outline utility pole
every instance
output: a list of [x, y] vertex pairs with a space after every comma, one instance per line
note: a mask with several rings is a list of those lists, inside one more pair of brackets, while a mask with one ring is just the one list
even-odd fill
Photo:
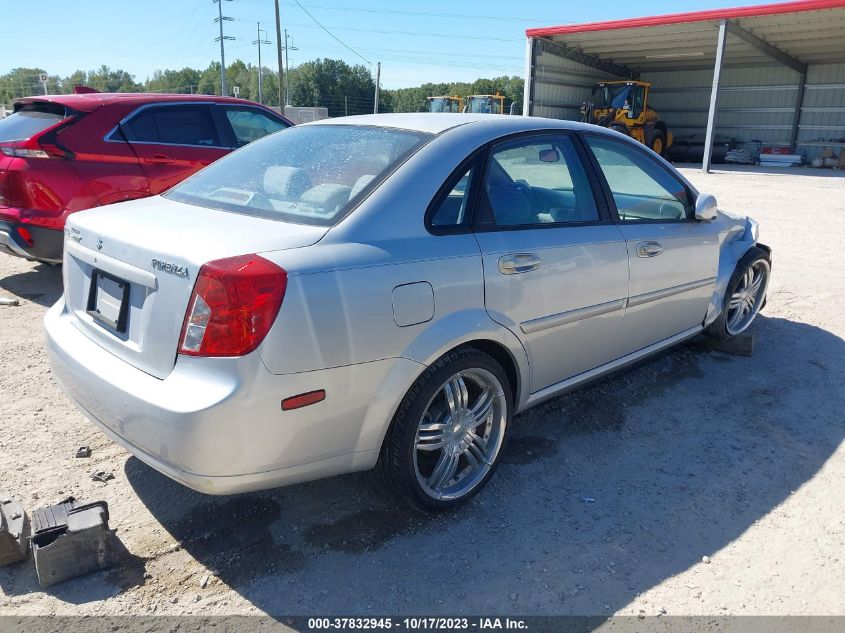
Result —
[[223, 21], [233, 21], [234, 18], [222, 15], [222, 4], [223, 0], [214, 0], [212, 1], [218, 4], [218, 18], [215, 18], [214, 22], [219, 24], [219, 30], [220, 36], [214, 40], [220, 42], [221, 56], [221, 95], [227, 96], [226, 67], [225, 61], [224, 42], [226, 40], [234, 40], [235, 38], [231, 36], [224, 36], [223, 25]]
[[262, 77], [261, 46], [263, 44], [270, 44], [270, 40], [261, 40], [261, 32], [267, 33], [260, 28], [260, 21], [257, 24], [257, 40], [252, 42], [258, 46], [258, 102], [263, 104]]
[[374, 112], [376, 115], [379, 111], [379, 104], [380, 82], [380, 71], [381, 65], [379, 61], [377, 64], [377, 69], [375, 87], [375, 95]]
[[344, 108], [345, 116], [348, 116], [348, 98], [345, 94], [344, 96]]
[[[284, 29], [285, 44], [284, 49], [285, 54], [284, 56], [285, 74], [286, 78], [289, 78], [289, 50], [300, 50], [292, 45], [292, 38], [290, 38], [286, 29]], [[285, 99], [285, 105], [287, 105], [289, 100], [288, 85], [289, 82], [286, 80], [284, 95]]]
[[278, 71], [278, 93], [280, 112], [284, 114], [285, 101], [282, 96], [287, 94], [286, 78], [284, 74], [284, 70], [282, 52], [282, 40], [280, 14], [279, 0], [275, 0], [276, 35], [277, 41]]

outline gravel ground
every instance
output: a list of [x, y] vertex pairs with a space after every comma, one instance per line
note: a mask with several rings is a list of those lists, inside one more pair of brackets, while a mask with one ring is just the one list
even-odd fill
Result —
[[[61, 270], [0, 256], [0, 296], [20, 297], [20, 307], [0, 307], [0, 401], [4, 417], [0, 437], [0, 489], [21, 498], [29, 511], [72, 495], [86, 501], [107, 500], [114, 528], [127, 551], [120, 567], [41, 590], [31, 562], [0, 569], [0, 614], [296, 614], [503, 613], [540, 614], [845, 614], [845, 485], [845, 342], [845, 264], [838, 254], [845, 229], [845, 178], [833, 172], [759, 173], [749, 169], [704, 175], [690, 168], [686, 172], [699, 188], [716, 194], [723, 208], [750, 213], [762, 223], [761, 240], [774, 248], [774, 275], [767, 309], [755, 325], [756, 349], [752, 358], [731, 356], [689, 344], [624, 373], [518, 416], [504, 464], [486, 490], [461, 511], [433, 518], [410, 517], [383, 496], [368, 472], [255, 494], [218, 498], [196, 494], [154, 472], [107, 439], [78, 413], [54, 383], [43, 351], [42, 314], [60, 294]], [[112, 471], [115, 478], [104, 484], [89, 479], [94, 470]], [[74, 459], [75, 448], [88, 443], [94, 451], [90, 459]]]

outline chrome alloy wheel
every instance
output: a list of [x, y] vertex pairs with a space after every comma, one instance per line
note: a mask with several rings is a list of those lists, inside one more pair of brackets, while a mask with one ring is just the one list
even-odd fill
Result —
[[741, 333], [749, 327], [758, 313], [765, 299], [770, 273], [770, 267], [766, 259], [759, 259], [746, 269], [729, 300], [726, 324], [727, 333], [733, 336]]
[[494, 463], [503, 443], [507, 421], [507, 404], [503, 388], [496, 376], [487, 370], [478, 368], [459, 371], [445, 382], [430, 400], [421, 418], [416, 435], [414, 455], [414, 464], [417, 480], [425, 493], [437, 500], [453, 500], [467, 495], [482, 482]]

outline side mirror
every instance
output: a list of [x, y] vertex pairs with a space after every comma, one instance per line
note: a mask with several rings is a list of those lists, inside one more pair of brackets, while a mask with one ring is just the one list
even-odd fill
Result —
[[705, 193], [700, 193], [696, 199], [695, 208], [695, 219], [699, 221], [711, 221], [716, 218], [718, 211], [717, 203], [716, 199], [713, 195]]
[[560, 159], [560, 154], [556, 148], [549, 149], [544, 149], [539, 151], [538, 156], [540, 162], [549, 163], [557, 163]]

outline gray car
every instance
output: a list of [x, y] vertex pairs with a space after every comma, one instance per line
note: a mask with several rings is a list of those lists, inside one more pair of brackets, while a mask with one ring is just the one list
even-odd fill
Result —
[[64, 295], [45, 317], [49, 353], [55, 377], [88, 417], [109, 436], [152, 467], [194, 489], [214, 495], [250, 491], [377, 467], [388, 487], [411, 506], [425, 510], [449, 509], [481, 490], [501, 460], [514, 415], [582, 383], [701, 333], [723, 339], [746, 331], [764, 303], [770, 272], [770, 249], [758, 243], [756, 222], [717, 210], [715, 198], [699, 192], [662, 158], [628, 138], [599, 127], [542, 118], [461, 114], [398, 114], [342, 118], [304, 125], [264, 138], [214, 163], [162, 196], [75, 213], [67, 224], [64, 260]]

